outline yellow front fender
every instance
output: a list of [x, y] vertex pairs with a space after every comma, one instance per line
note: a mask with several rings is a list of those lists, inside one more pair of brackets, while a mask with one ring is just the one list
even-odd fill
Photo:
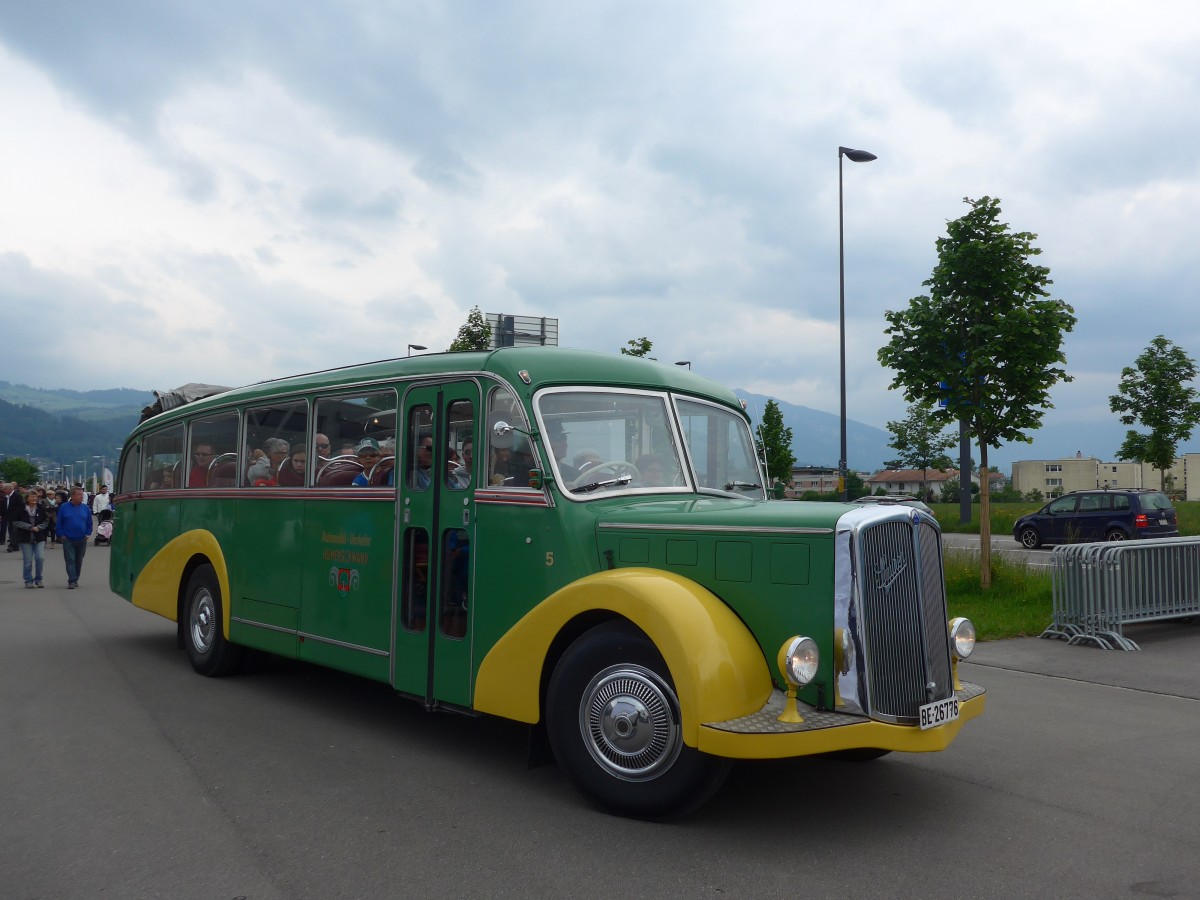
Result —
[[545, 658], [554, 639], [570, 620], [587, 611], [606, 610], [628, 619], [649, 637], [666, 661], [680, 701], [684, 741], [696, 747], [701, 723], [725, 721], [760, 710], [772, 689], [770, 672], [756, 641], [739, 618], [712, 593], [688, 579], [666, 571], [641, 568], [624, 568], [590, 575], [557, 591], [526, 614], [495, 644], [482, 661], [475, 690], [475, 709], [532, 724], [540, 720], [540, 685]]
[[215, 570], [222, 596], [222, 625], [224, 638], [229, 638], [230, 597], [227, 568], [219, 543], [211, 533], [202, 529], [195, 529], [181, 534], [164, 545], [149, 561], [136, 578], [131, 599], [134, 606], [156, 613], [172, 621], [177, 621], [179, 593], [183, 588], [182, 579], [189, 562], [196, 556], [205, 557]]

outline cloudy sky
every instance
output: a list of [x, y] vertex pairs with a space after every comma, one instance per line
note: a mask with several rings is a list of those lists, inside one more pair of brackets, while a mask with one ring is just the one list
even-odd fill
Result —
[[[966, 213], [963, 197], [998, 196], [1012, 228], [1036, 233], [1058, 297], [1072, 304], [1080, 322], [1064, 346], [1075, 382], [1057, 388], [1046, 423], [1061, 430], [1106, 421], [1119, 374], [1159, 332], [1200, 357], [1195, 225], [1200, 219], [1200, 15], [1190, 2], [873, 3], [839, 7], [789, 2], [346, 2], [5, 0], [0, 13], [0, 309], [7, 337], [0, 378], [49, 388], [167, 388], [190, 380], [232, 384], [403, 354], [409, 342], [444, 349], [470, 309], [558, 317], [563, 345], [614, 352], [632, 337], [649, 336], [659, 360], [691, 359], [695, 370], [733, 386], [834, 413], [838, 410], [838, 145], [868, 149], [878, 161], [845, 166], [849, 417], [876, 427], [903, 416], [905, 404], [876, 360], [887, 309], [902, 308], [930, 274], [946, 221]], [[1017, 458], [1077, 449], [1036, 444]], [[1109, 459], [1116, 446], [1079, 448]], [[44, 325], [72, 336], [56, 343]]]

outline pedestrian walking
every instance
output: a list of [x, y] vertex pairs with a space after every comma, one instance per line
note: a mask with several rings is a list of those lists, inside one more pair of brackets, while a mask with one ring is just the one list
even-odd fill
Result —
[[47, 547], [53, 547], [57, 542], [57, 533], [56, 529], [57, 519], [57, 511], [60, 501], [55, 492], [51, 491], [46, 493], [44, 504], [48, 517], [48, 534]]
[[15, 517], [23, 504], [23, 500], [15, 482], [5, 482], [0, 489], [0, 505], [7, 529], [7, 552], [14, 552], [18, 549], [17, 534], [12, 526]]
[[23, 575], [25, 588], [42, 588], [45, 544], [48, 530], [48, 515], [36, 489], [31, 488], [26, 492], [25, 501], [9, 525], [15, 529], [23, 557]]
[[83, 488], [77, 485], [71, 489], [70, 499], [59, 507], [57, 517], [57, 530], [62, 543], [69, 590], [77, 587], [87, 546], [87, 540], [92, 531], [92, 512], [85, 503]]
[[[107, 484], [101, 483], [93, 496], [90, 504], [97, 523], [97, 534], [93, 540], [94, 545], [107, 543], [107, 539], [101, 535], [100, 525], [112, 518], [113, 509]], [[110, 524], [105, 530], [111, 529]]]

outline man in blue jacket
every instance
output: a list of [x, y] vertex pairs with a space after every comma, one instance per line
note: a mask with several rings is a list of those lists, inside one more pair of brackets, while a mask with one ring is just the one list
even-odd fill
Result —
[[69, 589], [77, 588], [89, 536], [92, 532], [92, 511], [84, 501], [83, 487], [76, 486], [72, 488], [69, 501], [59, 506], [57, 521], [57, 533], [62, 542]]

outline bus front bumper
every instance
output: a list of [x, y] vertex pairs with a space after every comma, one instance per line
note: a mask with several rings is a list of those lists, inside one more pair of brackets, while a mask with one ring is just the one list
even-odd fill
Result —
[[799, 709], [804, 721], [799, 723], [782, 722], [777, 719], [784, 709], [785, 695], [777, 689], [759, 712], [730, 721], [700, 725], [697, 749], [714, 756], [745, 759], [776, 759], [867, 748], [906, 752], [931, 752], [943, 750], [950, 745], [965, 722], [980, 715], [984, 711], [985, 691], [982, 687], [964, 682], [957, 693], [960, 702], [958, 718], [944, 725], [923, 730], [915, 726], [881, 723], [860, 715], [818, 711], [801, 703]]

